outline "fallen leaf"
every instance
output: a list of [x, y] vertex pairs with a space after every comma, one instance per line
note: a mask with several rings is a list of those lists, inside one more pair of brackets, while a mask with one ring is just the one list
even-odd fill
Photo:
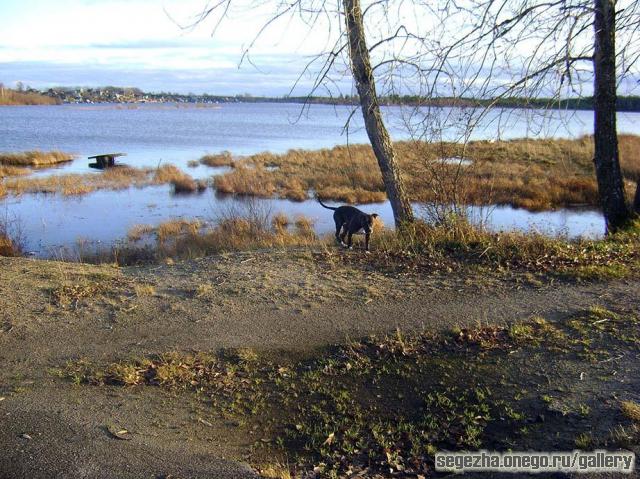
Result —
[[210, 427], [213, 427], [213, 424], [206, 420], [202, 418], [198, 418], [198, 421], [203, 424]]
[[109, 434], [114, 438], [120, 440], [131, 440], [131, 438], [127, 436], [129, 432], [128, 430], [124, 429], [120, 429], [116, 430], [115, 428], [111, 428], [107, 426], [106, 429]]
[[334, 433], [331, 433], [327, 438], [324, 443], [326, 445], [331, 445], [334, 439], [335, 435]]

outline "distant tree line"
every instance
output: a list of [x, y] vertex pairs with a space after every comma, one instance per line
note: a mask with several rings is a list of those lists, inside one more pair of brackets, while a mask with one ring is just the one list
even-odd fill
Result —
[[[534, 108], [580, 110], [594, 110], [594, 100], [592, 96], [586, 97], [560, 99], [556, 98], [527, 98], [517, 97], [494, 99], [456, 98], [446, 97], [427, 99], [414, 96], [407, 96], [392, 95], [380, 98], [382, 103], [391, 104], [400, 104], [434, 106], [484, 107], [493, 106], [507, 108]], [[618, 96], [616, 106], [618, 111], [636, 112], [640, 111], [640, 96]]]
[[[358, 105], [359, 101], [356, 95], [342, 95], [332, 97], [318, 96], [283, 96], [279, 97], [255, 96], [250, 94], [226, 95], [198, 94], [191, 93], [183, 94], [168, 92], [144, 92], [140, 88], [108, 86], [102, 87], [56, 87], [45, 90], [37, 90], [23, 85], [20, 81], [15, 89], [9, 89], [0, 82], [0, 104], [48, 104], [71, 103], [130, 103], [153, 102], [208, 103], [297, 103], [343, 105]], [[580, 110], [594, 110], [594, 97], [564, 98], [530, 98], [516, 97], [493, 99], [485, 99], [453, 97], [425, 98], [417, 96], [393, 94], [379, 97], [380, 104], [387, 105], [481, 107], [494, 106], [506, 108], [534, 108]], [[618, 96], [617, 101], [617, 111], [640, 112], [640, 96]]]
[[[169, 102], [192, 103], [297, 103], [343, 105], [358, 105], [359, 101], [356, 95], [342, 95], [330, 97], [322, 96], [283, 96], [279, 97], [255, 96], [249, 94], [227, 95], [197, 94], [191, 93], [183, 94], [168, 92], [144, 92], [138, 88], [108, 87], [90, 88], [52, 88], [42, 92], [43, 94], [57, 99], [65, 103], [76, 102]], [[506, 108], [534, 108], [580, 110], [593, 110], [594, 104], [593, 97], [568, 98], [564, 99], [552, 98], [530, 98], [516, 97], [493, 99], [485, 99], [452, 97], [426, 98], [409, 95], [393, 95], [379, 97], [380, 104], [388, 105], [480, 107], [494, 106]], [[618, 96], [617, 101], [617, 111], [640, 112], [640, 96]]]

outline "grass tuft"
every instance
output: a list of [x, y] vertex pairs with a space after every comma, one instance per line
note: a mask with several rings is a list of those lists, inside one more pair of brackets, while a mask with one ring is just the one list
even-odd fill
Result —
[[204, 156], [200, 158], [199, 163], [210, 167], [221, 167], [226, 166], [233, 167], [234, 163], [232, 155], [229, 151], [224, 151], [217, 154], [209, 154]]
[[127, 240], [133, 242], [139, 241], [150, 234], [154, 232], [154, 226], [142, 224], [138, 224], [131, 227], [127, 233]]
[[72, 161], [74, 159], [74, 155], [58, 151], [44, 152], [37, 150], [18, 153], [0, 153], [0, 165], [9, 166], [29, 166], [38, 167], [55, 165], [60, 163]]
[[632, 421], [636, 424], [640, 426], [640, 406], [637, 402], [631, 401], [622, 401], [620, 405], [622, 413], [624, 416]]

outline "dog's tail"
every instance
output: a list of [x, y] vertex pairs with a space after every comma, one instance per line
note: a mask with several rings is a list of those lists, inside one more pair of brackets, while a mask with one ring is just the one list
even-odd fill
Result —
[[334, 211], [338, 209], [335, 207], [331, 207], [327, 206], [323, 203], [322, 202], [319, 198], [316, 198], [318, 202], [319, 202], [321, 206], [327, 209], [334, 210]]

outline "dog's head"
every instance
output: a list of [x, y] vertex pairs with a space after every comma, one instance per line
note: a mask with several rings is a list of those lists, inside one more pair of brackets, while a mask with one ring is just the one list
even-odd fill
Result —
[[377, 223], [381, 221], [377, 218], [379, 218], [379, 215], [375, 213], [368, 215], [367, 216], [367, 229], [370, 233], [374, 228]]

